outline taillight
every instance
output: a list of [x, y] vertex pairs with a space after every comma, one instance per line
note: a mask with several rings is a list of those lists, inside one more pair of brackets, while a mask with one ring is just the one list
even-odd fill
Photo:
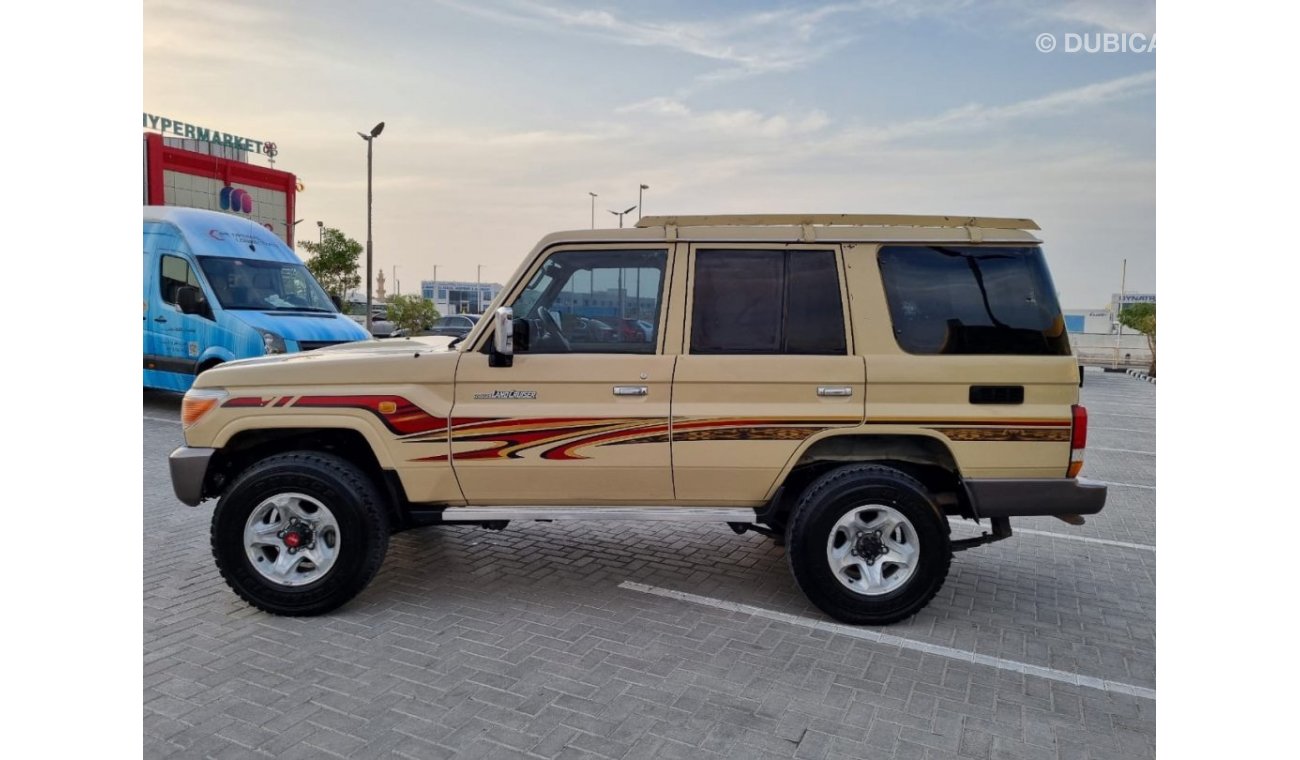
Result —
[[1077, 404], [1072, 406], [1072, 420], [1070, 461], [1066, 477], [1073, 478], [1077, 477], [1083, 466], [1083, 453], [1086, 446], [1088, 421], [1086, 408]]
[[225, 391], [212, 389], [192, 389], [184, 395], [181, 407], [181, 421], [184, 428], [190, 427], [214, 408], [228, 395]]

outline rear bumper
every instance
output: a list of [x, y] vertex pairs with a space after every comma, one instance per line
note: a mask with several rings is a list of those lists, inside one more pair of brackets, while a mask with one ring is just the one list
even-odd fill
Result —
[[182, 502], [191, 506], [197, 506], [203, 498], [203, 488], [210, 460], [217, 450], [212, 448], [194, 448], [182, 446], [173, 451], [169, 456], [170, 474], [175, 495]]
[[981, 518], [1027, 516], [1089, 515], [1102, 511], [1107, 495], [1107, 487], [1097, 482], [1081, 479], [1054, 478], [1050, 479], [968, 479], [965, 484], [976, 516]]

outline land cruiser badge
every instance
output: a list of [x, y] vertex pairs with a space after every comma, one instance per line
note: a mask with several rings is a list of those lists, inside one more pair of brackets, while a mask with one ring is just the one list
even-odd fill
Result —
[[535, 400], [537, 395], [536, 391], [528, 390], [495, 390], [488, 392], [476, 393], [473, 399], [480, 400]]

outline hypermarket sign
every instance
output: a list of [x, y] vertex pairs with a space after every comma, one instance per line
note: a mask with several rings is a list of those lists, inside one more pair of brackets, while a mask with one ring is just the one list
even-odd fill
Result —
[[168, 135], [220, 144], [235, 149], [274, 157], [276, 150], [274, 142], [255, 140], [230, 133], [203, 127], [165, 117], [161, 117], [145, 112], [143, 116], [143, 128], [158, 131]]

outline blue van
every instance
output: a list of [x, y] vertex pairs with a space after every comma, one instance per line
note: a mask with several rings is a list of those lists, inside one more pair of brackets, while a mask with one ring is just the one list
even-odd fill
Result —
[[176, 391], [188, 390], [197, 374], [222, 362], [263, 355], [306, 350], [370, 338], [361, 325], [341, 313], [292, 250], [267, 229], [250, 220], [225, 213], [190, 208], [145, 206], [143, 210], [144, 296], [144, 387]]

